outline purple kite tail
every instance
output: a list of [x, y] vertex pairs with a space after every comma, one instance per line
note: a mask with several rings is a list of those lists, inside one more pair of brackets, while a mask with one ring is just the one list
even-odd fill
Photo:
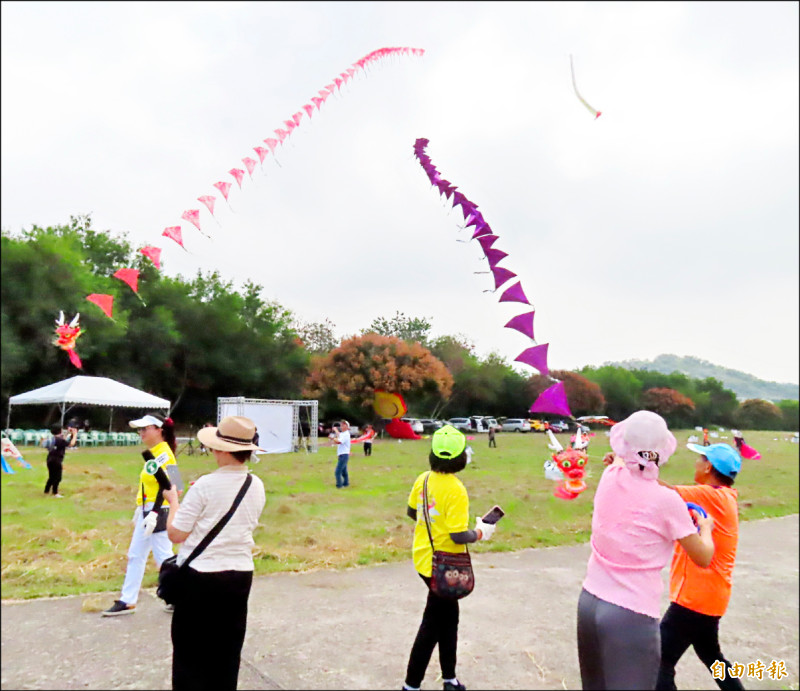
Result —
[[[470, 200], [450, 182], [442, 178], [425, 150], [430, 141], [426, 138], [416, 138], [413, 148], [414, 154], [433, 185], [438, 189], [439, 193], [451, 202], [453, 208], [460, 205], [465, 221], [464, 229], [474, 225], [475, 229], [471, 239], [478, 239], [493, 275], [495, 284], [494, 292], [517, 274], [498, 265], [508, 254], [490, 246], [498, 239], [474, 202]], [[540, 394], [532, 406], [530, 412], [551, 412], [572, 417], [569, 407], [563, 382], [554, 379], [555, 383]], [[543, 376], [549, 376], [547, 357], [548, 344], [531, 346], [518, 356], [516, 360], [539, 370]], [[533, 340], [533, 320], [534, 312], [530, 311], [513, 318], [504, 326], [519, 331]], [[499, 302], [519, 302], [527, 305], [531, 304], [524, 292], [519, 280], [501, 293]], [[481, 239], [491, 235], [491, 240]]]

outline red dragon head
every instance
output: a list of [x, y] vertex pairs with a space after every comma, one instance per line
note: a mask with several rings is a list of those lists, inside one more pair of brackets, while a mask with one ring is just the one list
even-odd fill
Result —
[[556, 491], [556, 496], [563, 498], [573, 499], [587, 488], [583, 479], [585, 475], [585, 465], [588, 460], [588, 455], [583, 451], [572, 448], [568, 448], [552, 455], [553, 459], [564, 476], [563, 486], [559, 485]]
[[71, 361], [76, 367], [81, 368], [81, 362], [75, 351], [77, 339], [82, 333], [79, 321], [80, 314], [78, 312], [69, 324], [65, 324], [64, 319], [63, 311], [60, 310], [59, 317], [56, 321], [56, 325], [55, 333], [57, 337], [52, 343], [68, 353]]

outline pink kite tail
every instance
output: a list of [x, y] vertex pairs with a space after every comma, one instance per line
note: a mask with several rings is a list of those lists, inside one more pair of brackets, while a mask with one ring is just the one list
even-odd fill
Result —
[[269, 153], [269, 151], [268, 151], [262, 147], [254, 147], [254, 150], [257, 154], [260, 162], [262, 165], [265, 158]]
[[242, 185], [242, 181], [244, 176], [244, 171], [240, 169], [234, 168], [229, 171], [228, 170], [229, 174], [233, 176], [236, 180], [241, 190]]
[[225, 182], [217, 182], [212, 185], [220, 191], [227, 203], [229, 201], [228, 198], [229, 191], [231, 187], [231, 183]]
[[199, 210], [195, 209], [183, 211], [181, 218], [193, 224], [198, 230], [202, 234], [210, 239], [210, 236], [202, 230], [200, 226], [199, 215]]
[[215, 221], [220, 228], [221, 225], [214, 214], [215, 201], [215, 197], [211, 195], [205, 195], [198, 198], [198, 202], [199, 201], [206, 205]]
[[112, 295], [104, 294], [90, 294], [85, 298], [89, 301], [99, 306], [106, 316], [113, 320], [113, 303], [114, 299]]
[[212, 215], [213, 217], [214, 211], [215, 201], [215, 197], [211, 195], [203, 195], [205, 196], [198, 197], [198, 201], [204, 204]]
[[156, 268], [160, 270], [160, 261], [161, 249], [153, 246], [141, 247], [140, 251], [143, 255], [147, 257], [152, 261]]
[[117, 278], [127, 284], [132, 289], [134, 293], [138, 293], [138, 284], [139, 270], [128, 268], [123, 268], [116, 271], [113, 275], [113, 277]]
[[162, 235], [171, 239], [184, 249], [188, 254], [188, 251], [183, 244], [182, 237], [181, 226], [167, 227], [162, 233]]
[[254, 169], [258, 166], [256, 161], [249, 157], [246, 157], [242, 159], [249, 174], [252, 180], [252, 173]]
[[67, 350], [69, 358], [71, 362], [75, 367], [79, 369], [83, 369], [81, 360], [77, 354], [74, 349]]

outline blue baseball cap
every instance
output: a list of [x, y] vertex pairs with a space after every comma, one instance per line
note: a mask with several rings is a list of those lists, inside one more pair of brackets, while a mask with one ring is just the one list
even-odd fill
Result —
[[742, 461], [738, 452], [730, 445], [723, 443], [718, 443], [707, 446], [689, 443], [686, 447], [694, 452], [704, 455], [715, 470], [727, 477], [734, 479], [741, 469]]

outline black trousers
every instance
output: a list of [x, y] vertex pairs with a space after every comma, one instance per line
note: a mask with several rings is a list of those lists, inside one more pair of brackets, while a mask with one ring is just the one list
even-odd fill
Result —
[[441, 669], [443, 679], [455, 679], [456, 657], [459, 615], [459, 601], [439, 597], [430, 590], [430, 577], [421, 576], [428, 587], [428, 598], [419, 629], [411, 651], [405, 683], [409, 686], [419, 688], [425, 675], [434, 648], [438, 644]]
[[173, 612], [171, 633], [173, 645], [172, 686], [174, 690], [190, 690], [229, 691], [237, 688], [240, 658], [246, 630], [248, 600], [254, 574], [250, 571], [197, 572], [189, 566], [187, 570], [185, 591]]
[[661, 638], [661, 661], [656, 689], [661, 690], [673, 690], [677, 688], [675, 684], [675, 666], [690, 645], [694, 647], [695, 653], [709, 670], [716, 661], [722, 661], [725, 665], [725, 680], [714, 679], [721, 690], [739, 691], [744, 688], [739, 678], [730, 678], [730, 664], [721, 652], [718, 636], [720, 617], [705, 615], [689, 609], [675, 603], [671, 603], [660, 624]]
[[372, 443], [370, 442], [364, 442], [364, 455], [367, 456], [371, 456], [372, 452]]
[[63, 466], [61, 462], [55, 461], [47, 461], [48, 475], [48, 479], [43, 493], [48, 493], [51, 488], [54, 495], [58, 493], [58, 487], [62, 478]]
[[496, 449], [496, 441], [494, 437], [490, 437], [488, 441], [489, 441], [489, 447], [495, 447]]

